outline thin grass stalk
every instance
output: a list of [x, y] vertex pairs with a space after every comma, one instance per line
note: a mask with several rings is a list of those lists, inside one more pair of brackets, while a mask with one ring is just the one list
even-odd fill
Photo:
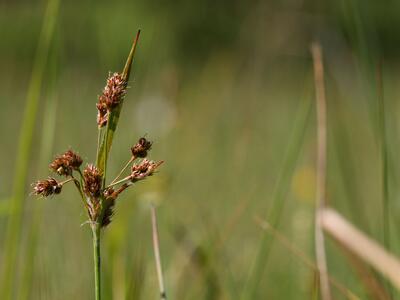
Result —
[[[283, 166], [279, 175], [278, 179], [272, 199], [271, 210], [268, 210], [267, 219], [275, 227], [279, 227], [278, 226], [285, 202], [285, 197], [289, 188], [292, 177], [304, 142], [304, 138], [306, 131], [311, 110], [311, 101], [307, 94], [300, 100], [300, 106], [296, 114], [293, 131], [291, 135], [285, 156]], [[257, 251], [256, 256], [252, 264], [249, 276], [247, 279], [241, 299], [255, 299], [266, 264], [268, 260], [273, 237], [262, 235], [259, 247]]]
[[97, 300], [101, 300], [101, 262], [100, 241], [100, 225], [96, 225], [92, 227], [93, 247], [93, 252], [94, 270], [95, 292], [95, 299]]
[[315, 243], [316, 259], [319, 272], [322, 300], [331, 300], [331, 293], [329, 283], [325, 248], [324, 235], [321, 227], [321, 223], [319, 211], [326, 206], [326, 163], [327, 141], [326, 100], [325, 96], [324, 75], [322, 52], [320, 44], [314, 42], [311, 46], [312, 60], [313, 58], [315, 86], [316, 97], [317, 125], [317, 151], [316, 198], [315, 221]]
[[12, 296], [12, 287], [15, 276], [17, 261], [17, 256], [21, 233], [22, 221], [22, 209], [25, 198], [26, 186], [26, 180], [33, 138], [33, 132], [36, 121], [40, 95], [45, 67], [47, 63], [49, 51], [58, 14], [59, 4], [59, 0], [48, 0], [35, 58], [31, 77], [27, 93], [25, 108], [22, 124], [19, 137], [19, 144], [16, 159], [16, 163], [12, 196], [10, 207], [11, 209], [11, 214], [8, 220], [3, 259], [3, 266], [1, 292], [3, 296], [2, 299], [10, 299]]
[[118, 174], [111, 182], [109, 186], [111, 186], [117, 182], [117, 181], [120, 177], [131, 164], [136, 158], [134, 157], [136, 156], [132, 156], [121, 170]]
[[390, 208], [389, 197], [388, 167], [388, 154], [386, 133], [385, 116], [384, 91], [383, 93], [382, 67], [379, 63], [377, 70], [377, 87], [378, 107], [379, 123], [380, 141], [382, 177], [382, 188], [383, 210], [383, 242], [386, 249], [390, 251], [390, 216], [389, 212]]
[[155, 206], [152, 203], [151, 208], [152, 232], [153, 246], [156, 265], [157, 274], [160, 292], [160, 299], [162, 300], [166, 300], [167, 298], [166, 290], [165, 289], [163, 273], [162, 268], [160, 251], [159, 238], [157, 219], [156, 210]]
[[[57, 96], [55, 87], [57, 83], [57, 74], [56, 51], [53, 51], [53, 55], [51, 57], [50, 67], [51, 71], [49, 93], [44, 108], [42, 128], [39, 163], [40, 166], [44, 165], [50, 159], [55, 135], [57, 108]], [[25, 257], [23, 274], [19, 291], [18, 299], [22, 300], [26, 300], [30, 299], [30, 295], [35, 265], [35, 259], [37, 252], [37, 246], [40, 232], [40, 228], [44, 201], [39, 201], [34, 204], [32, 214], [31, 212], [32, 217], [27, 237], [29, 247], [27, 247], [24, 256]], [[38, 176], [43, 174], [37, 174]]]
[[[385, 247], [388, 251], [391, 251], [391, 246], [390, 237], [391, 233], [390, 222], [391, 221], [390, 214], [389, 176], [388, 151], [388, 145], [386, 127], [386, 122], [385, 124], [386, 117], [385, 110], [384, 91], [382, 73], [382, 62], [380, 61], [377, 67], [377, 90], [378, 110], [378, 114], [380, 145], [382, 181], [382, 206], [383, 228], [383, 243]], [[391, 286], [386, 281], [386, 285], [389, 291], [391, 298], [393, 295], [393, 290]]]

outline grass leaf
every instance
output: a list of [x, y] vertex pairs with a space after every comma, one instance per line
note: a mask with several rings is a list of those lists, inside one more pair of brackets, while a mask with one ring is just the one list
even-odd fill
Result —
[[31, 153], [33, 134], [39, 106], [39, 101], [42, 85], [44, 72], [48, 59], [48, 55], [58, 15], [59, 5], [59, 0], [48, 0], [47, 6], [43, 22], [37, 50], [29, 85], [27, 93], [23, 121], [20, 131], [18, 150], [16, 158], [16, 168], [14, 177], [13, 194], [10, 203], [11, 214], [8, 221], [5, 242], [5, 248], [3, 256], [2, 285], [0, 290], [2, 295], [1, 299], [12, 299], [12, 295], [13, 291], [12, 287], [14, 280], [16, 270], [18, 247], [20, 242], [21, 230], [23, 219], [23, 206], [26, 194], [26, 180]]
[[[119, 118], [123, 103], [122, 101], [110, 114], [105, 131], [105, 134], [103, 134], [102, 140], [100, 145], [100, 149], [98, 149], [97, 164], [98, 168], [103, 172], [105, 181], [105, 177], [107, 164], [108, 155], [110, 151], [114, 135], [118, 124]], [[122, 73], [122, 77], [127, 83], [129, 80], [130, 74], [133, 61], [136, 50], [137, 43], [140, 35], [140, 30], [139, 30], [134, 41], [123, 71]]]

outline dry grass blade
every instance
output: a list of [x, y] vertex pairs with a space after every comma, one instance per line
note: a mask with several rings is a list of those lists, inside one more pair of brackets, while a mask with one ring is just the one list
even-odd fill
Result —
[[371, 269], [369, 265], [368, 265], [357, 256], [344, 247], [342, 245], [341, 248], [348, 259], [352, 267], [356, 272], [360, 280], [364, 286], [366, 291], [371, 299], [378, 300], [388, 300], [392, 299], [385, 288], [380, 281], [376, 273]]
[[153, 241], [154, 253], [156, 265], [157, 275], [159, 284], [160, 294], [160, 298], [161, 300], [165, 300], [167, 299], [162, 269], [160, 252], [159, 239], [157, 220], [156, 209], [154, 205], [151, 205], [151, 209], [152, 231], [152, 237]]
[[[301, 250], [291, 243], [289, 239], [287, 238], [277, 230], [274, 228], [267, 222], [256, 216], [255, 219], [256, 223], [264, 230], [269, 233], [273, 235], [275, 239], [279, 242], [293, 254], [297, 257], [309, 268], [314, 271], [318, 271], [318, 268], [314, 262]], [[334, 278], [328, 275], [328, 279], [332, 285], [336, 287], [347, 299], [355, 300], [360, 298], [354, 294], [354, 293], [344, 286]]]
[[324, 81], [324, 72], [322, 58], [322, 50], [320, 44], [315, 43], [311, 45], [311, 50], [313, 61], [316, 97], [317, 115], [317, 172], [316, 195], [315, 233], [315, 245], [317, 265], [319, 271], [321, 290], [321, 295], [323, 300], [330, 300], [331, 296], [328, 278], [328, 274], [325, 248], [323, 230], [322, 232], [319, 216], [319, 211], [325, 206], [326, 188], [326, 138], [326, 105]]
[[357, 256], [361, 258], [386, 277], [396, 288], [400, 290], [400, 260], [392, 254], [386, 251], [381, 245], [374, 241], [357, 229], [334, 210], [327, 208], [319, 212], [322, 228], [327, 232], [344, 247]]

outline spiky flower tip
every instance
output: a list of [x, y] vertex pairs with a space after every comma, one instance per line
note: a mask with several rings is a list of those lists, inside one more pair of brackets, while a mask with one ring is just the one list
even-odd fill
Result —
[[83, 172], [84, 184], [84, 191], [87, 196], [93, 199], [97, 199], [100, 195], [101, 191], [102, 179], [102, 174], [98, 168], [94, 165], [92, 164], [88, 164], [84, 170]]
[[79, 170], [80, 167], [83, 161], [81, 157], [77, 154], [72, 151], [73, 150], [69, 150], [64, 153], [64, 154], [57, 156], [54, 160], [50, 165], [50, 169], [52, 170], [59, 175], [71, 176], [74, 169], [75, 170]]
[[107, 79], [107, 83], [104, 89], [102, 94], [99, 96], [99, 100], [96, 106], [98, 110], [97, 121], [99, 127], [103, 127], [107, 124], [107, 120], [110, 112], [121, 103], [122, 100], [126, 93], [127, 86], [127, 82], [125, 81], [120, 73], [114, 73]]
[[40, 196], [47, 197], [54, 194], [58, 194], [61, 192], [62, 188], [62, 184], [57, 182], [54, 178], [49, 177], [47, 180], [44, 180], [38, 181], [34, 184], [33, 191], [34, 194]]
[[131, 173], [130, 178], [132, 182], [136, 182], [137, 181], [142, 180], [147, 177], [152, 175], [157, 168], [163, 163], [163, 161], [157, 162], [151, 161], [147, 159], [143, 159], [139, 164], [134, 164], [131, 169]]
[[131, 149], [132, 155], [136, 158], [145, 158], [147, 155], [149, 150], [151, 150], [152, 144], [153, 143], [149, 141], [145, 138], [143, 137], [138, 140], [138, 141]]

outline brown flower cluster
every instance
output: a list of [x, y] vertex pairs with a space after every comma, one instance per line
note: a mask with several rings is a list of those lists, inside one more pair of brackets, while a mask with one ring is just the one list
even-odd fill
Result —
[[87, 165], [83, 172], [84, 184], [84, 191], [86, 195], [92, 199], [98, 199], [101, 193], [102, 180], [103, 178], [101, 173], [98, 168], [94, 165], [92, 164], [88, 164], [90, 165]]
[[130, 178], [131, 182], [135, 182], [141, 180], [142, 180], [147, 177], [152, 175], [157, 168], [163, 163], [163, 161], [157, 162], [151, 161], [147, 159], [143, 159], [139, 164], [136, 164], [132, 165]]
[[[104, 145], [109, 128], [103, 129], [109, 120], [110, 116], [121, 104], [126, 94], [127, 88], [127, 82], [133, 58], [135, 43], [125, 66], [123, 73], [113, 73], [109, 75], [106, 85], [98, 99], [97, 106], [97, 120], [99, 139], [97, 154], [97, 164], [87, 164], [83, 171], [81, 168], [83, 161], [81, 157], [71, 150], [55, 157], [54, 161], [50, 165], [50, 169], [59, 176], [63, 176], [67, 178], [64, 182], [59, 182], [53, 178], [49, 178], [35, 183], [33, 189], [34, 194], [45, 197], [60, 193], [64, 184], [68, 182], [73, 182], [79, 193], [88, 216], [89, 222], [93, 230], [97, 230], [110, 224], [114, 211], [116, 200], [122, 192], [135, 183], [149, 176], [153, 175], [162, 162], [154, 162], [146, 158], [153, 144], [144, 137], [140, 138], [131, 148], [131, 156], [124, 168], [119, 172], [118, 176], [108, 184], [106, 184], [106, 169], [109, 148], [103, 151], [100, 145]], [[130, 172], [126, 171], [130, 166]], [[124, 172], [128, 173], [123, 177]], [[134, 162], [139, 159], [140, 161]]]
[[139, 139], [139, 140], [131, 149], [132, 156], [136, 158], [145, 158], [147, 155], [149, 150], [151, 150], [152, 144], [153, 143], [147, 140], [143, 137]]
[[[120, 194], [130, 186], [139, 181], [151, 176], [164, 161], [155, 162], [146, 158], [152, 146], [152, 143], [142, 136], [131, 148], [131, 158], [126, 166], [114, 180], [107, 186], [104, 185], [104, 177], [100, 169], [95, 164], [87, 164], [82, 173], [80, 168], [83, 162], [82, 158], [77, 154], [71, 150], [55, 157], [54, 161], [50, 165], [50, 169], [57, 174], [68, 178], [65, 182], [59, 182], [53, 178], [49, 178], [35, 183], [33, 189], [33, 193], [39, 196], [46, 197], [60, 193], [64, 184], [68, 182], [73, 181], [82, 195], [89, 218], [92, 222], [96, 222], [100, 223], [102, 227], [107, 226], [111, 221], [114, 211], [116, 200]], [[125, 169], [131, 163], [130, 173], [126, 178], [118, 179]], [[143, 159], [136, 163], [134, 161], [139, 158]], [[76, 176], [81, 176], [79, 181]]]
[[62, 188], [62, 184], [58, 183], [54, 178], [49, 177], [48, 179], [40, 181], [37, 181], [33, 188], [33, 193], [39, 196], [47, 197], [54, 194], [58, 194], [61, 192]]
[[52, 170], [59, 175], [70, 176], [71, 176], [73, 171], [78, 171], [83, 161], [82, 158], [71, 150], [67, 150], [64, 154], [57, 156], [54, 160], [50, 165], [50, 169]]
[[96, 105], [98, 110], [97, 121], [99, 127], [101, 128], [107, 124], [108, 117], [111, 111], [119, 105], [126, 93], [127, 84], [125, 80], [123, 79], [121, 74], [117, 73], [114, 73], [107, 79], [107, 83], [102, 93], [99, 97], [99, 101]]
[[64, 154], [56, 156], [54, 160], [50, 165], [50, 169], [57, 174], [61, 176], [65, 176], [71, 178], [60, 183], [55, 179], [51, 177], [45, 180], [37, 181], [33, 186], [33, 193], [39, 196], [47, 197], [51, 195], [60, 193], [64, 184], [73, 180], [73, 171], [79, 171], [81, 165], [83, 161], [81, 157], [77, 154], [71, 150], [67, 150]]

